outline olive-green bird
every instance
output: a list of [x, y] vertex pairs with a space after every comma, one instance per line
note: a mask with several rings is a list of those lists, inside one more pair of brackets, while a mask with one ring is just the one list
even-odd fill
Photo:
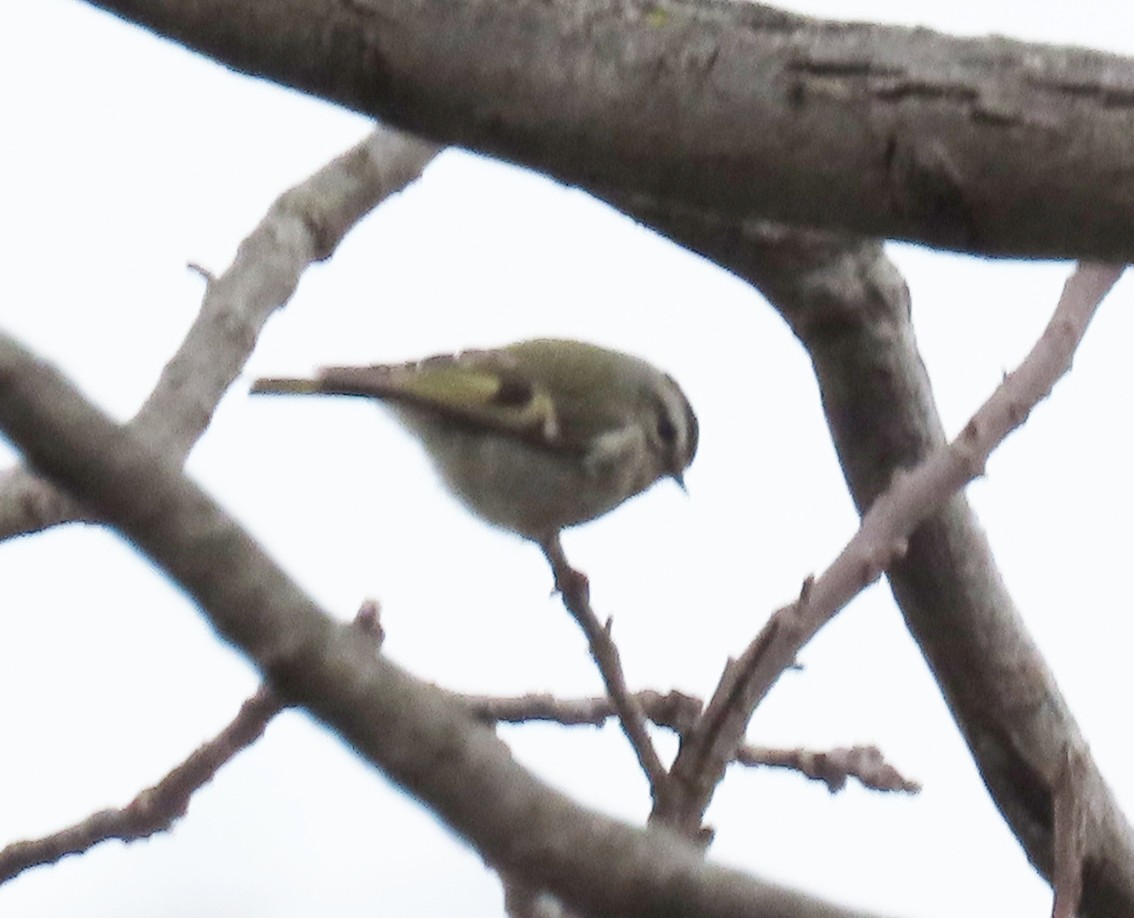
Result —
[[390, 407], [406, 428], [419, 438], [445, 483], [473, 512], [485, 520], [546, 545], [561, 529], [599, 517], [668, 475], [680, 484], [698, 446], [698, 423], [687, 399], [673, 378], [636, 357], [574, 340], [536, 339], [489, 350], [472, 350], [406, 364], [323, 368], [312, 379], [266, 378], [255, 381], [252, 393], [349, 395], [376, 398]]

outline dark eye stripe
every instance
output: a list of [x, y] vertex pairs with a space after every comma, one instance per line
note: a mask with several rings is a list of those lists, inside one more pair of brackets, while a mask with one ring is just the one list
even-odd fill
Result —
[[496, 404], [506, 406], [524, 406], [531, 402], [534, 394], [533, 388], [530, 382], [516, 374], [506, 373], [499, 373], [499, 388], [491, 400]]
[[657, 426], [657, 432], [662, 441], [667, 444], [671, 444], [675, 441], [677, 434], [676, 428], [668, 414], [664, 410], [658, 415]]

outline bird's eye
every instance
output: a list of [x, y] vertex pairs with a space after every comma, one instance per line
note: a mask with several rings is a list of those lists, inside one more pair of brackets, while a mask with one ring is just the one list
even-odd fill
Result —
[[658, 416], [657, 423], [657, 433], [662, 442], [669, 444], [674, 443], [677, 435], [677, 430], [667, 412], [663, 412]]

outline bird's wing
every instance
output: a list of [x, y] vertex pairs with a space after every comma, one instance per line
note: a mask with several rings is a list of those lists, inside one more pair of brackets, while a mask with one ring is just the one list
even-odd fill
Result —
[[513, 358], [501, 351], [469, 351], [454, 355], [443, 355], [408, 364], [365, 367], [327, 367], [319, 372], [316, 381], [318, 392], [372, 397], [434, 411], [456, 423], [518, 437], [542, 446], [556, 447], [560, 431], [553, 401], [546, 389], [530, 378]]

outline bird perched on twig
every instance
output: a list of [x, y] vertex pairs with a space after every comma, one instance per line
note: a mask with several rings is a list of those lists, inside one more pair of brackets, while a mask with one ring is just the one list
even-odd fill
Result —
[[668, 475], [680, 484], [698, 446], [698, 423], [687, 399], [673, 378], [639, 358], [574, 340], [536, 339], [487, 350], [471, 350], [405, 364], [322, 368], [311, 379], [267, 378], [256, 380], [250, 391], [268, 394], [321, 394], [372, 397], [386, 404], [421, 442], [445, 483], [473, 512], [485, 520], [546, 545], [561, 529], [599, 517]]

